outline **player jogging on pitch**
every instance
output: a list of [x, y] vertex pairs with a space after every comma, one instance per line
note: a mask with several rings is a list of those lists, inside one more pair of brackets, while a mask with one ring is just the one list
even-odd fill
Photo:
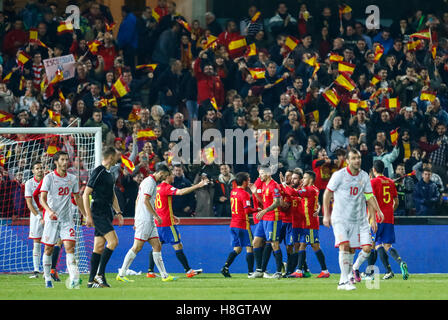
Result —
[[157, 182], [163, 181], [170, 173], [169, 169], [165, 166], [160, 166], [154, 174], [150, 175], [141, 182], [136, 202], [135, 219], [134, 225], [135, 233], [133, 247], [128, 251], [126, 255], [119, 273], [116, 278], [117, 281], [128, 282], [132, 282], [126, 277], [126, 273], [136, 256], [141, 250], [146, 241], [153, 247], [152, 253], [155, 263], [161, 275], [163, 281], [170, 281], [177, 280], [177, 278], [170, 276], [166, 271], [162, 257], [161, 250], [162, 247], [154, 220], [155, 219], [159, 224], [163, 221], [154, 209], [157, 190]]
[[[114, 191], [114, 179], [109, 169], [120, 159], [121, 155], [117, 150], [112, 147], [108, 147], [103, 152], [103, 157], [102, 164], [93, 170], [86, 187], [83, 196], [84, 205], [86, 209], [87, 219], [86, 223], [88, 227], [95, 226], [94, 247], [91, 258], [91, 270], [88, 284], [88, 288], [110, 287], [105, 278], [105, 272], [106, 266], [114, 250], [118, 244], [118, 238], [112, 223], [114, 216], [112, 212], [112, 207], [115, 211], [121, 227], [123, 223], [123, 218], [116, 195]], [[92, 202], [90, 207], [89, 198], [92, 194]], [[104, 246], [107, 240], [107, 247]]]
[[72, 218], [70, 205], [72, 193], [82, 215], [86, 215], [83, 204], [79, 195], [79, 184], [77, 179], [74, 175], [67, 173], [69, 158], [67, 152], [59, 151], [53, 156], [53, 160], [56, 165], [56, 170], [50, 173], [43, 178], [41, 190], [41, 204], [45, 210], [45, 223], [42, 238], [42, 242], [45, 246], [44, 253], [42, 258], [46, 288], [53, 288], [50, 272], [51, 264], [51, 256], [53, 251], [53, 247], [57, 242], [60, 236], [65, 247], [67, 268], [69, 275], [69, 288], [79, 289], [81, 282], [77, 265], [74, 254], [76, 238], [74, 222]]
[[[348, 154], [348, 166], [335, 172], [330, 179], [324, 194], [323, 203], [324, 214], [323, 223], [326, 227], [330, 227], [330, 215], [335, 239], [335, 246], [339, 248], [339, 264], [341, 273], [338, 290], [354, 290], [356, 288], [349, 278], [352, 271], [352, 266], [355, 249], [362, 247], [356, 263], [360, 265], [369, 257], [371, 248], [371, 237], [369, 223], [375, 233], [377, 226], [375, 215], [376, 211], [381, 222], [384, 217], [380, 210], [373, 194], [368, 174], [361, 169], [361, 153], [355, 149], [351, 149]], [[330, 205], [332, 197], [334, 198], [333, 209], [330, 214]], [[366, 209], [366, 198], [369, 209], [369, 217], [367, 220]]]

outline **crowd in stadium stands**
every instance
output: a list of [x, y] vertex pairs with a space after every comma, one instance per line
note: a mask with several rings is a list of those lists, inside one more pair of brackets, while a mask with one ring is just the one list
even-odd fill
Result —
[[[14, 7], [12, 1], [4, 3], [4, 11], [0, 13], [0, 110], [3, 116], [0, 125], [18, 127], [54, 127], [61, 126], [102, 127], [104, 145], [113, 145], [134, 162], [136, 168], [131, 174], [125, 167], [117, 181], [116, 191], [126, 216], [132, 216], [139, 183], [161, 163], [174, 167], [174, 187], [183, 188], [195, 183], [205, 174], [215, 182], [191, 195], [175, 198], [173, 208], [176, 216], [230, 216], [229, 194], [234, 184], [234, 173], [248, 171], [253, 182], [257, 176], [257, 165], [221, 165], [206, 163], [181, 166], [172, 162], [170, 135], [173, 130], [180, 129], [190, 132], [193, 120], [201, 121], [202, 129], [279, 129], [279, 146], [270, 150], [279, 154], [278, 172], [298, 168], [316, 171], [316, 186], [323, 192], [332, 173], [346, 165], [346, 152], [354, 147], [362, 152], [362, 168], [369, 173], [373, 160], [380, 159], [385, 163], [387, 176], [397, 181], [400, 204], [395, 215], [430, 215], [447, 214], [448, 106], [448, 12], [424, 12], [416, 7], [412, 16], [397, 17], [389, 27], [370, 30], [363, 24], [365, 17], [354, 17], [349, 6], [324, 7], [318, 12], [309, 12], [305, 4], [299, 4], [299, 14], [292, 16], [286, 4], [279, 2], [276, 12], [268, 12], [251, 5], [245, 18], [220, 23], [212, 12], [205, 13], [205, 26], [197, 20], [187, 21], [171, 1], [159, 0], [156, 8], [147, 7], [138, 17], [126, 6], [122, 7], [122, 23], [115, 25], [109, 8], [94, 1], [68, 1], [81, 7], [80, 28], [73, 30], [63, 22], [66, 18], [65, 9], [55, 2], [28, 0], [25, 8]], [[25, 175], [16, 161], [14, 167], [1, 166], [0, 202], [10, 201], [14, 207], [25, 206], [17, 193], [22, 192]], [[48, 81], [42, 60], [72, 54], [76, 60], [75, 77], [64, 80]], [[151, 129], [156, 139], [141, 140], [137, 134], [143, 129]], [[84, 168], [81, 160], [73, 157], [73, 166]], [[88, 174], [84, 169], [81, 183], [86, 184]], [[139, 150], [131, 154], [136, 143]], [[5, 200], [11, 191], [15, 196]]]

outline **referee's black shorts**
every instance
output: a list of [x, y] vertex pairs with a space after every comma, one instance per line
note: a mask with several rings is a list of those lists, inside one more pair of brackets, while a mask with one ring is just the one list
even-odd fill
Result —
[[100, 236], [102, 237], [114, 229], [112, 222], [113, 220], [113, 215], [111, 205], [101, 204], [93, 202], [91, 210], [92, 214], [92, 219], [95, 227], [94, 236]]

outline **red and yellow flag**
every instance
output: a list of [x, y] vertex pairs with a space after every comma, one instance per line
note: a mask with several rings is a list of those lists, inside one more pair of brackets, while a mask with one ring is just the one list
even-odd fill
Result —
[[272, 84], [277, 85], [279, 83], [280, 83], [285, 80], [285, 79], [281, 77], [281, 78], [278, 79]]
[[330, 53], [330, 57], [329, 58], [330, 62], [339, 62], [343, 61], [344, 57], [335, 53]]
[[30, 29], [29, 30], [29, 42], [36, 42], [38, 39], [38, 30], [36, 28], [32, 28]]
[[355, 115], [357, 111], [359, 104], [359, 100], [355, 99], [350, 99], [349, 101], [349, 105], [350, 113], [351, 115]]
[[102, 44], [99, 40], [96, 40], [88, 42], [88, 46], [89, 50], [93, 55], [97, 55], [98, 53], [98, 49]]
[[336, 90], [337, 89], [332, 88], [322, 93], [322, 95], [325, 99], [332, 107], [336, 108], [340, 101], [341, 101], [341, 97], [338, 94]]
[[378, 75], [374, 75], [370, 82], [370, 83], [372, 86], [376, 86], [376, 84], [377, 84], [381, 81], [381, 77]]
[[363, 100], [359, 102], [358, 107], [362, 108], [367, 111], [369, 110], [368, 100], [367, 102], [367, 100]]
[[57, 34], [58, 36], [66, 33], [70, 33], [74, 31], [74, 28], [70, 21], [61, 21], [57, 29]]
[[208, 148], [204, 148], [202, 154], [203, 152], [203, 159], [204, 163], [209, 164], [213, 163], [216, 157], [215, 147], [209, 147]]
[[341, 61], [341, 62], [338, 63], [338, 72], [341, 73], [346, 73], [350, 75], [352, 75], [354, 71], [356, 66], [353, 64], [346, 62]]
[[9, 122], [13, 121], [13, 115], [4, 111], [1, 111], [0, 109], [0, 122]]
[[19, 82], [19, 89], [20, 91], [24, 90], [26, 84], [26, 80], [24, 76], [22, 75]]
[[64, 77], [62, 71], [59, 69], [58, 69], [55, 74], [55, 77], [50, 81], [49, 85], [53, 85], [64, 80]]
[[217, 44], [217, 40], [218, 38], [212, 35], [210, 35], [206, 38], [206, 42], [204, 46], [203, 45], [203, 49], [207, 49], [211, 47], [214, 48], [216, 48]]
[[245, 55], [246, 57], [255, 56], [257, 54], [257, 50], [256, 45], [255, 43], [251, 43], [247, 48]]
[[384, 47], [380, 44], [379, 44], [375, 47], [374, 56], [374, 63], [377, 63], [381, 58], [384, 52]]
[[437, 53], [437, 45], [433, 44], [435, 45], [432, 45], [431, 50], [431, 54], [433, 58], [433, 60], [435, 60]]
[[413, 41], [409, 41], [406, 45], [409, 52], [413, 52], [418, 50], [422, 48], [423, 46], [423, 44], [421, 40], [417, 40]]
[[352, 8], [346, 4], [344, 4], [339, 6], [339, 12], [340, 16], [341, 16], [346, 13], [352, 12]]
[[263, 68], [248, 68], [249, 72], [253, 78], [254, 79], [256, 80], [261, 79], [265, 79], [265, 74], [266, 70]]
[[319, 119], [320, 113], [319, 115], [319, 110], [316, 110], [312, 112], [313, 117], [316, 122], [319, 123]]
[[61, 90], [59, 88], [58, 99], [61, 103], [61, 104], [65, 104], [66, 99], [65, 98]]
[[260, 19], [261, 13], [260, 11], [257, 11], [251, 19], [252, 24], [253, 23], [257, 21], [258, 21], [259, 17]]
[[394, 147], [397, 143], [399, 134], [398, 133], [398, 129], [398, 128], [391, 131], [390, 132], [390, 136], [392, 145], [394, 145]]
[[293, 51], [299, 43], [300, 41], [294, 37], [288, 35], [285, 41], [285, 46], [288, 50], [289, 51]]
[[138, 130], [137, 135], [137, 139], [138, 141], [145, 140], [156, 140], [157, 138], [157, 137], [152, 129], [145, 129], [141, 130]]
[[344, 88], [350, 92], [352, 91], [356, 88], [356, 84], [355, 83], [349, 76], [344, 73], [340, 73], [334, 82], [336, 84]]
[[192, 29], [190, 25], [185, 21], [179, 18], [176, 21], [181, 25], [189, 32], [191, 33], [192, 31]]
[[385, 105], [387, 109], [395, 109], [399, 107], [400, 105], [400, 100], [399, 102], [398, 98], [387, 98], [389, 99], [385, 99]]
[[49, 118], [54, 121], [59, 125], [61, 124], [61, 117], [60, 113], [52, 111], [53, 110], [48, 110]]
[[130, 159], [123, 155], [121, 155], [121, 159], [122, 165], [123, 166], [127, 169], [129, 173], [131, 173], [135, 170], [135, 166], [133, 162]]
[[30, 56], [23, 51], [20, 51], [17, 59], [18, 61], [18, 65], [20, 66], [24, 66], [31, 58]]
[[211, 103], [213, 107], [216, 111], [219, 111], [217, 103], [215, 97], [212, 97], [210, 100]]
[[429, 29], [426, 29], [419, 32], [411, 34], [410, 37], [411, 39], [414, 38], [429, 40], [431, 39], [431, 32], [430, 34]]
[[50, 156], [52, 156], [59, 151], [59, 148], [55, 143], [51, 143], [48, 147], [46, 153]]
[[105, 29], [107, 33], [108, 32], [112, 31], [116, 24], [117, 23], [113, 22], [110, 24], [109, 25], [106, 21], [105, 25]]
[[123, 79], [123, 78], [121, 75], [116, 82], [113, 85], [111, 89], [111, 90], [114, 94], [116, 96], [120, 98], [126, 95], [130, 92], [130, 90], [128, 86]]
[[435, 92], [427, 91], [422, 91], [420, 96], [420, 100], [424, 101], [428, 101], [432, 102], [434, 101], [436, 97], [436, 93]]
[[3, 79], [4, 84], [5, 83], [9, 82], [10, 79], [13, 73], [12, 71], [6, 75]]
[[136, 66], [136, 70], [149, 69], [149, 72], [154, 72], [158, 65], [159, 64], [144, 64], [142, 65], [138, 65]]
[[152, 16], [156, 21], [158, 24], [160, 20], [160, 16], [153, 8], [152, 12]]
[[229, 43], [228, 47], [229, 53], [234, 52], [246, 47], [247, 45], [246, 38], [243, 36], [241, 36], [237, 38]]

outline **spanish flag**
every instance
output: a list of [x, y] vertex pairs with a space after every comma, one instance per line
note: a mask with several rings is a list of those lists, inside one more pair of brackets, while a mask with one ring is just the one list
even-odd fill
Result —
[[142, 130], [138, 130], [137, 135], [137, 139], [138, 141], [145, 140], [156, 140], [157, 138], [153, 130], [151, 129], [146, 129]]
[[5, 158], [2, 153], [1, 155], [0, 153], [0, 166], [3, 167], [5, 166], [6, 159]]
[[99, 100], [99, 102], [98, 107], [101, 108], [106, 107], [108, 104], [108, 100], [105, 98], [103, 98]]
[[48, 46], [44, 44], [41, 40], [38, 39], [36, 42], [38, 45], [47, 49], [48, 49]]
[[392, 145], [394, 145], [394, 147], [397, 143], [398, 137], [399, 136], [398, 132], [398, 128], [396, 129], [395, 129], [391, 131], [390, 132], [390, 136]]
[[49, 118], [54, 121], [59, 125], [61, 124], [61, 117], [60, 113], [52, 111], [53, 110], [48, 110]]
[[31, 59], [24, 51], [20, 51], [17, 59], [18, 61], [18, 65], [22, 67]]
[[316, 122], [319, 123], [319, 117], [320, 113], [319, 115], [319, 110], [316, 110], [312, 112], [313, 117]]
[[405, 175], [408, 176], [415, 176], [416, 175], [416, 171], [414, 169], [413, 171]]
[[351, 115], [355, 115], [357, 111], [359, 103], [359, 100], [355, 99], [351, 99], [350, 101], [349, 99], [349, 105], [350, 113]]
[[218, 38], [212, 35], [210, 35], [206, 38], [206, 42], [203, 48], [203, 49], [207, 49], [211, 47], [214, 48], [217, 46], [217, 40]]
[[38, 32], [36, 28], [31, 28], [29, 31], [29, 42], [36, 42], [38, 39]]
[[431, 48], [431, 55], [432, 53], [433, 60], [435, 60], [437, 53], [437, 45], [434, 44]]
[[374, 63], [377, 63], [381, 58], [384, 52], [384, 47], [380, 44], [379, 44], [375, 47], [374, 56]]
[[253, 78], [254, 79], [256, 80], [261, 79], [265, 79], [265, 72], [266, 72], [264, 68], [248, 68], [249, 72]]
[[0, 122], [9, 122], [13, 121], [13, 115], [4, 111], [1, 111], [0, 109]]
[[286, 40], [285, 41], [285, 46], [289, 51], [293, 51], [297, 45], [298, 45], [300, 41], [297, 39], [291, 36], [287, 36]]
[[19, 89], [20, 91], [24, 90], [26, 84], [26, 80], [24, 76], [22, 75], [19, 82]]
[[93, 55], [97, 55], [98, 53], [98, 47], [102, 45], [102, 43], [98, 40], [93, 40], [95, 41], [88, 42], [88, 46], [89, 50]]
[[230, 42], [228, 46], [229, 53], [234, 53], [241, 49], [246, 47], [248, 45], [244, 36], [241, 36]]
[[55, 143], [51, 143], [48, 147], [46, 153], [50, 156], [52, 156], [59, 151], [59, 148]]
[[304, 61], [304, 62], [313, 67], [316, 65], [317, 61], [317, 57], [315, 55], [310, 58], [305, 60]]
[[50, 81], [49, 85], [53, 85], [64, 80], [64, 77], [62, 71], [59, 69], [58, 69], [55, 74], [55, 77]]
[[126, 95], [130, 92], [130, 90], [128, 86], [124, 81], [122, 76], [120, 76], [118, 80], [114, 83], [111, 89], [111, 90], [114, 94], [115, 95], [120, 98]]
[[344, 73], [340, 73], [334, 82], [336, 84], [344, 88], [350, 92], [354, 90], [356, 86], [356, 85], [352, 79], [345, 74]]
[[409, 41], [406, 45], [409, 52], [413, 52], [418, 50], [422, 48], [423, 46], [423, 44], [421, 40], [417, 40], [413, 41]]
[[424, 101], [428, 101], [432, 102], [434, 101], [436, 97], [436, 93], [435, 92], [427, 91], [422, 91], [420, 96], [420, 100]]
[[278, 79], [272, 84], [277, 85], [279, 83], [280, 83], [285, 80], [285, 79], [281, 77], [281, 78]]
[[332, 88], [322, 93], [322, 95], [325, 99], [332, 107], [336, 108], [339, 103], [341, 99], [337, 92], [334, 88]]
[[353, 64], [346, 62], [339, 62], [338, 67], [338, 72], [341, 73], [346, 73], [350, 75], [352, 75], [354, 71], [356, 66]]
[[385, 105], [387, 109], [395, 109], [399, 107], [400, 105], [400, 100], [399, 102], [398, 98], [388, 98], [390, 99], [385, 99]]
[[128, 116], [128, 121], [132, 122], [136, 122], [136, 121], [140, 120], [140, 113], [141, 109], [137, 107], [134, 106], [131, 112]]
[[3, 80], [4, 83], [10, 82], [9, 81], [13, 73], [12, 71], [6, 75]]
[[149, 69], [149, 72], [154, 72], [157, 67], [157, 64], [144, 64], [142, 65], [138, 65], [136, 66], [136, 70]]
[[258, 10], [251, 19], [251, 22], [254, 23], [260, 18], [261, 14], [260, 10], [259, 12]]
[[108, 32], [112, 31], [116, 24], [117, 23], [113, 22], [110, 24], [109, 25], [106, 21], [105, 25], [105, 29], [107, 33]]
[[343, 61], [343, 56], [341, 56], [335, 53], [330, 53], [330, 57], [329, 58], [330, 62], [339, 62]]
[[152, 16], [156, 21], [158, 24], [160, 20], [160, 16], [153, 8], [152, 12]]
[[341, 16], [346, 13], [352, 12], [352, 8], [349, 6], [345, 4], [339, 6], [339, 12], [340, 16]]
[[61, 90], [59, 90], [58, 98], [61, 103], [61, 104], [65, 104], [66, 99], [65, 98]]
[[215, 97], [212, 97], [210, 100], [211, 103], [213, 107], [217, 112], [218, 110], [219, 112], [218, 107]]
[[68, 21], [61, 21], [57, 29], [57, 34], [58, 36], [66, 33], [70, 33], [74, 31], [74, 28], [72, 24]]
[[320, 64], [316, 62], [316, 64], [315, 64], [312, 76], [313, 79], [314, 77], [320, 68]]
[[410, 37], [411, 39], [414, 38], [429, 40], [431, 39], [431, 32], [430, 34], [429, 29], [426, 29], [419, 32], [411, 34]]
[[122, 165], [123, 166], [127, 169], [129, 173], [131, 173], [135, 170], [135, 166], [133, 162], [130, 159], [123, 155], [121, 155], [121, 159]]
[[359, 102], [358, 107], [362, 108], [367, 111], [369, 110], [368, 100], [367, 102], [367, 100], [363, 100]]
[[191, 33], [192, 31], [191, 26], [185, 21], [179, 18], [176, 21], [181, 25], [189, 32]]
[[112, 106], [116, 107], [118, 106], [117, 102], [116, 97], [112, 97], [112, 98], [107, 100], [108, 104]]
[[209, 164], [213, 163], [216, 157], [216, 155], [215, 148], [213, 147], [203, 148], [203, 159], [204, 163]]
[[371, 79], [370, 83], [372, 86], [376, 86], [376, 84], [377, 84], [381, 81], [381, 77], [378, 75], [373, 75], [375, 76]]
[[245, 55], [246, 57], [255, 56], [257, 54], [257, 50], [256, 45], [255, 43], [251, 43], [247, 48]]

